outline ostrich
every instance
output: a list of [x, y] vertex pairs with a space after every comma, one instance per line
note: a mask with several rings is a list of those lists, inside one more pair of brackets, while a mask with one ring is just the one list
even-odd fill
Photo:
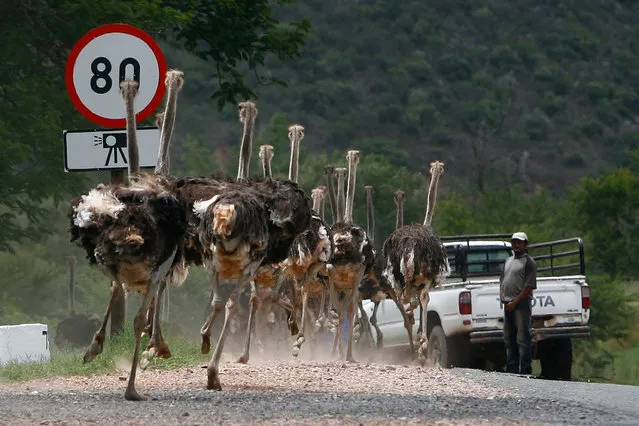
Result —
[[[254, 313], [258, 308], [260, 302], [270, 298], [276, 301], [280, 300], [278, 280], [285, 278], [280, 276], [279, 262], [265, 261], [258, 269], [252, 289], [250, 303], [250, 312]], [[299, 146], [305, 135], [303, 126], [296, 124], [290, 126], [288, 130], [288, 136], [291, 144], [288, 181], [297, 185], [299, 164]], [[302, 263], [301, 267], [306, 271], [314, 259], [306, 257], [312, 256], [314, 247], [310, 247], [311, 252], [303, 253], [303, 247], [307, 248], [308, 241], [304, 241], [307, 237], [309, 230], [302, 230], [291, 243], [287, 261], [290, 257], [290, 251], [294, 250], [299, 261], [294, 263]], [[247, 363], [249, 358], [250, 340], [250, 333], [253, 327], [255, 315], [249, 315], [249, 323], [243, 352], [238, 362]], [[294, 289], [291, 290], [293, 298], [289, 315], [289, 325], [292, 334], [298, 334], [299, 330], [296, 323], [296, 305]], [[270, 166], [263, 166], [264, 171]], [[311, 229], [314, 222], [311, 220]], [[280, 304], [284, 307], [283, 300]]]
[[[158, 164], [155, 171], [160, 176], [168, 177], [169, 165], [169, 146], [176, 112], [177, 92], [183, 87], [183, 72], [176, 70], [168, 70], [166, 76], [165, 83], [168, 90], [166, 112], [156, 114], [156, 124], [162, 128], [158, 158]], [[112, 281], [111, 288], [111, 297], [102, 321], [94, 336], [91, 344], [83, 357], [84, 363], [92, 361], [102, 351], [106, 333], [106, 327], [114, 304], [124, 290], [120, 282]], [[145, 368], [152, 357], [156, 355], [163, 358], [171, 357], [168, 347], [158, 327], [156, 332], [152, 333], [152, 338], [149, 343], [147, 349], [142, 355], [141, 368]], [[137, 138], [134, 126], [127, 126], [127, 139], [129, 143], [129, 179], [134, 179], [139, 170], [139, 157], [137, 151]], [[150, 331], [153, 327], [155, 297], [150, 304], [148, 313], [150, 321], [145, 330]], [[171, 123], [170, 128], [163, 129], [164, 115], [168, 115], [168, 123]], [[162, 288], [166, 283], [162, 282], [158, 291], [160, 297]], [[175, 283], [180, 283], [184, 280], [176, 279]], [[132, 103], [134, 99], [129, 99], [124, 101]], [[128, 110], [132, 110], [133, 106], [127, 106]], [[180, 272], [186, 274], [185, 268]], [[134, 118], [128, 117], [129, 121]]]
[[288, 258], [283, 262], [284, 266], [283, 271], [287, 278], [293, 280], [295, 295], [300, 294], [302, 303], [302, 315], [300, 329], [295, 342], [292, 354], [298, 356], [301, 346], [306, 339], [305, 335], [307, 320], [310, 315], [309, 304], [309, 298], [320, 298], [320, 303], [316, 326], [320, 329], [323, 322], [326, 288], [323, 279], [317, 275], [324, 272], [331, 258], [332, 249], [330, 228], [316, 212], [320, 211], [325, 192], [324, 188], [315, 188], [312, 192], [314, 214], [309, 228], [297, 236], [290, 249]]
[[[238, 113], [240, 122], [243, 124], [243, 133], [241, 141], [240, 152], [238, 163], [238, 169], [237, 182], [248, 183], [250, 162], [254, 129], [258, 111], [255, 103], [248, 101], [238, 103]], [[212, 290], [211, 304], [213, 308], [207, 319], [201, 328], [201, 352], [206, 355], [210, 350], [210, 337], [214, 320], [221, 313], [225, 306], [225, 302], [222, 298], [219, 289], [219, 283], [212, 268], [211, 270]], [[200, 201], [219, 195], [223, 191], [218, 186], [209, 182], [202, 182], [203, 195], [209, 195], [200, 199]], [[200, 251], [199, 255], [204, 263], [210, 263], [210, 257], [213, 253], [208, 253], [206, 247], [198, 247], [198, 242], [193, 241], [193, 246], [200, 249], [195, 251]], [[194, 221], [198, 223], [201, 219], [197, 213]]]
[[[384, 297], [383, 293], [378, 295], [380, 293], [379, 284], [374, 272], [373, 264], [368, 266], [360, 282], [358, 290], [359, 292], [358, 305], [361, 317], [355, 327], [359, 330], [358, 343], [363, 335], [361, 334], [366, 334], [372, 340], [372, 333], [369, 325], [374, 325], [378, 337], [377, 341], [380, 342], [382, 335], [381, 331], [376, 323], [376, 309], [379, 305], [379, 303]], [[374, 246], [374, 226], [373, 187], [369, 185], [364, 186], [366, 196], [367, 216], [367, 233], [371, 246]], [[363, 299], [372, 299], [375, 303], [375, 308], [370, 323], [362, 302]]]
[[[346, 201], [343, 219], [331, 227], [333, 234], [333, 253], [331, 261], [331, 267], [327, 268], [329, 279], [329, 293], [331, 306], [337, 310], [339, 320], [332, 351], [334, 355], [340, 343], [342, 326], [346, 315], [348, 315], [350, 325], [354, 324], [353, 318], [358, 307], [358, 287], [366, 269], [373, 266], [374, 260], [374, 251], [366, 233], [363, 229], [353, 223], [353, 207], [356, 179], [356, 172], [360, 157], [360, 152], [355, 150], [347, 151], [348, 169], [348, 183]], [[348, 328], [346, 360], [353, 361], [352, 348], [353, 326]]]
[[147, 315], [152, 299], [156, 297], [161, 284], [166, 280], [179, 285], [186, 277], [182, 253], [182, 246], [186, 229], [186, 206], [168, 188], [168, 181], [162, 176], [157, 175], [147, 176], [139, 174], [139, 159], [135, 125], [134, 99], [139, 88], [136, 81], [123, 81], [120, 85], [126, 109], [127, 135], [129, 158], [129, 185], [99, 186], [74, 202], [70, 229], [71, 239], [86, 250], [90, 263], [96, 264], [114, 281], [125, 284], [125, 291], [135, 291], [143, 295], [143, 301], [134, 319], [135, 346], [133, 360], [124, 399], [137, 401], [147, 399], [135, 390], [135, 381], [140, 352], [141, 337], [147, 322]]
[[392, 232], [383, 244], [382, 255], [384, 263], [383, 276], [392, 286], [401, 304], [409, 304], [414, 296], [418, 294], [422, 309], [420, 321], [424, 331], [418, 338], [420, 340], [419, 357], [421, 364], [425, 362], [425, 352], [427, 344], [426, 333], [426, 315], [429, 298], [429, 289], [433, 286], [438, 285], [444, 277], [450, 273], [446, 252], [440, 240], [430, 226], [435, 204], [436, 189], [439, 177], [443, 172], [443, 163], [436, 161], [431, 164], [430, 172], [432, 176], [430, 184], [425, 219], [423, 225], [405, 225]]

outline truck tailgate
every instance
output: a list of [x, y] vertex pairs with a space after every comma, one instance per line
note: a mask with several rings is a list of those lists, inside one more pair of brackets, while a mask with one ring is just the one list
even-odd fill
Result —
[[[560, 315], [579, 315], [582, 310], [580, 277], [545, 277], [537, 279], [537, 289], [533, 291], [532, 308], [533, 316], [542, 317]], [[498, 282], [493, 282], [480, 285], [471, 289], [472, 305], [472, 321], [478, 320], [477, 326], [490, 320], [503, 317], [503, 306], [500, 301], [499, 286]], [[490, 321], [489, 325], [495, 325]]]

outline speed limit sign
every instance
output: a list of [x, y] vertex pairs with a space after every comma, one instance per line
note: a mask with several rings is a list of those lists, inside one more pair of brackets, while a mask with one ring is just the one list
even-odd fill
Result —
[[164, 80], [167, 69], [166, 61], [160, 48], [150, 35], [138, 28], [125, 24], [108, 24], [93, 29], [87, 33], [75, 44], [70, 53], [66, 64], [65, 77], [66, 88], [76, 109], [87, 118], [100, 126], [113, 128], [126, 126], [126, 115], [123, 101], [120, 94], [119, 82], [123, 80], [136, 80], [139, 84], [139, 91], [135, 101], [136, 121], [139, 122], [150, 116], [163, 99], [166, 89]]

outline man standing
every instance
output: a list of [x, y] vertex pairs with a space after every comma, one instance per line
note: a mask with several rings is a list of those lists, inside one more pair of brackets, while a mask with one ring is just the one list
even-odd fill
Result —
[[505, 260], [504, 268], [500, 280], [500, 295], [504, 308], [504, 338], [507, 359], [506, 372], [524, 374], [531, 374], [532, 368], [531, 333], [532, 311], [531, 303], [533, 290], [536, 289], [536, 275], [537, 269], [535, 261], [527, 254], [528, 238], [524, 232], [515, 232], [511, 238], [511, 244], [514, 255]]

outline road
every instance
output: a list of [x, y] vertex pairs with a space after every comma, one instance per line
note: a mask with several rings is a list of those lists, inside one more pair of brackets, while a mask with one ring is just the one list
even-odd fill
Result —
[[309, 361], [252, 361], [245, 365], [226, 362], [222, 364], [221, 377], [224, 389], [221, 393], [204, 390], [206, 370], [196, 367], [167, 371], [147, 371], [140, 375], [138, 390], [149, 393], [149, 400], [142, 402], [126, 402], [123, 397], [126, 373], [94, 377], [54, 378], [25, 383], [0, 383], [0, 424], [129, 424], [133, 425], [206, 424], [341, 424], [423, 424], [456, 425], [460, 424], [503, 425], [519, 424], [532, 425], [626, 425], [639, 424], [639, 387], [588, 383], [550, 381], [465, 369], [439, 370], [407, 365], [398, 365]]

